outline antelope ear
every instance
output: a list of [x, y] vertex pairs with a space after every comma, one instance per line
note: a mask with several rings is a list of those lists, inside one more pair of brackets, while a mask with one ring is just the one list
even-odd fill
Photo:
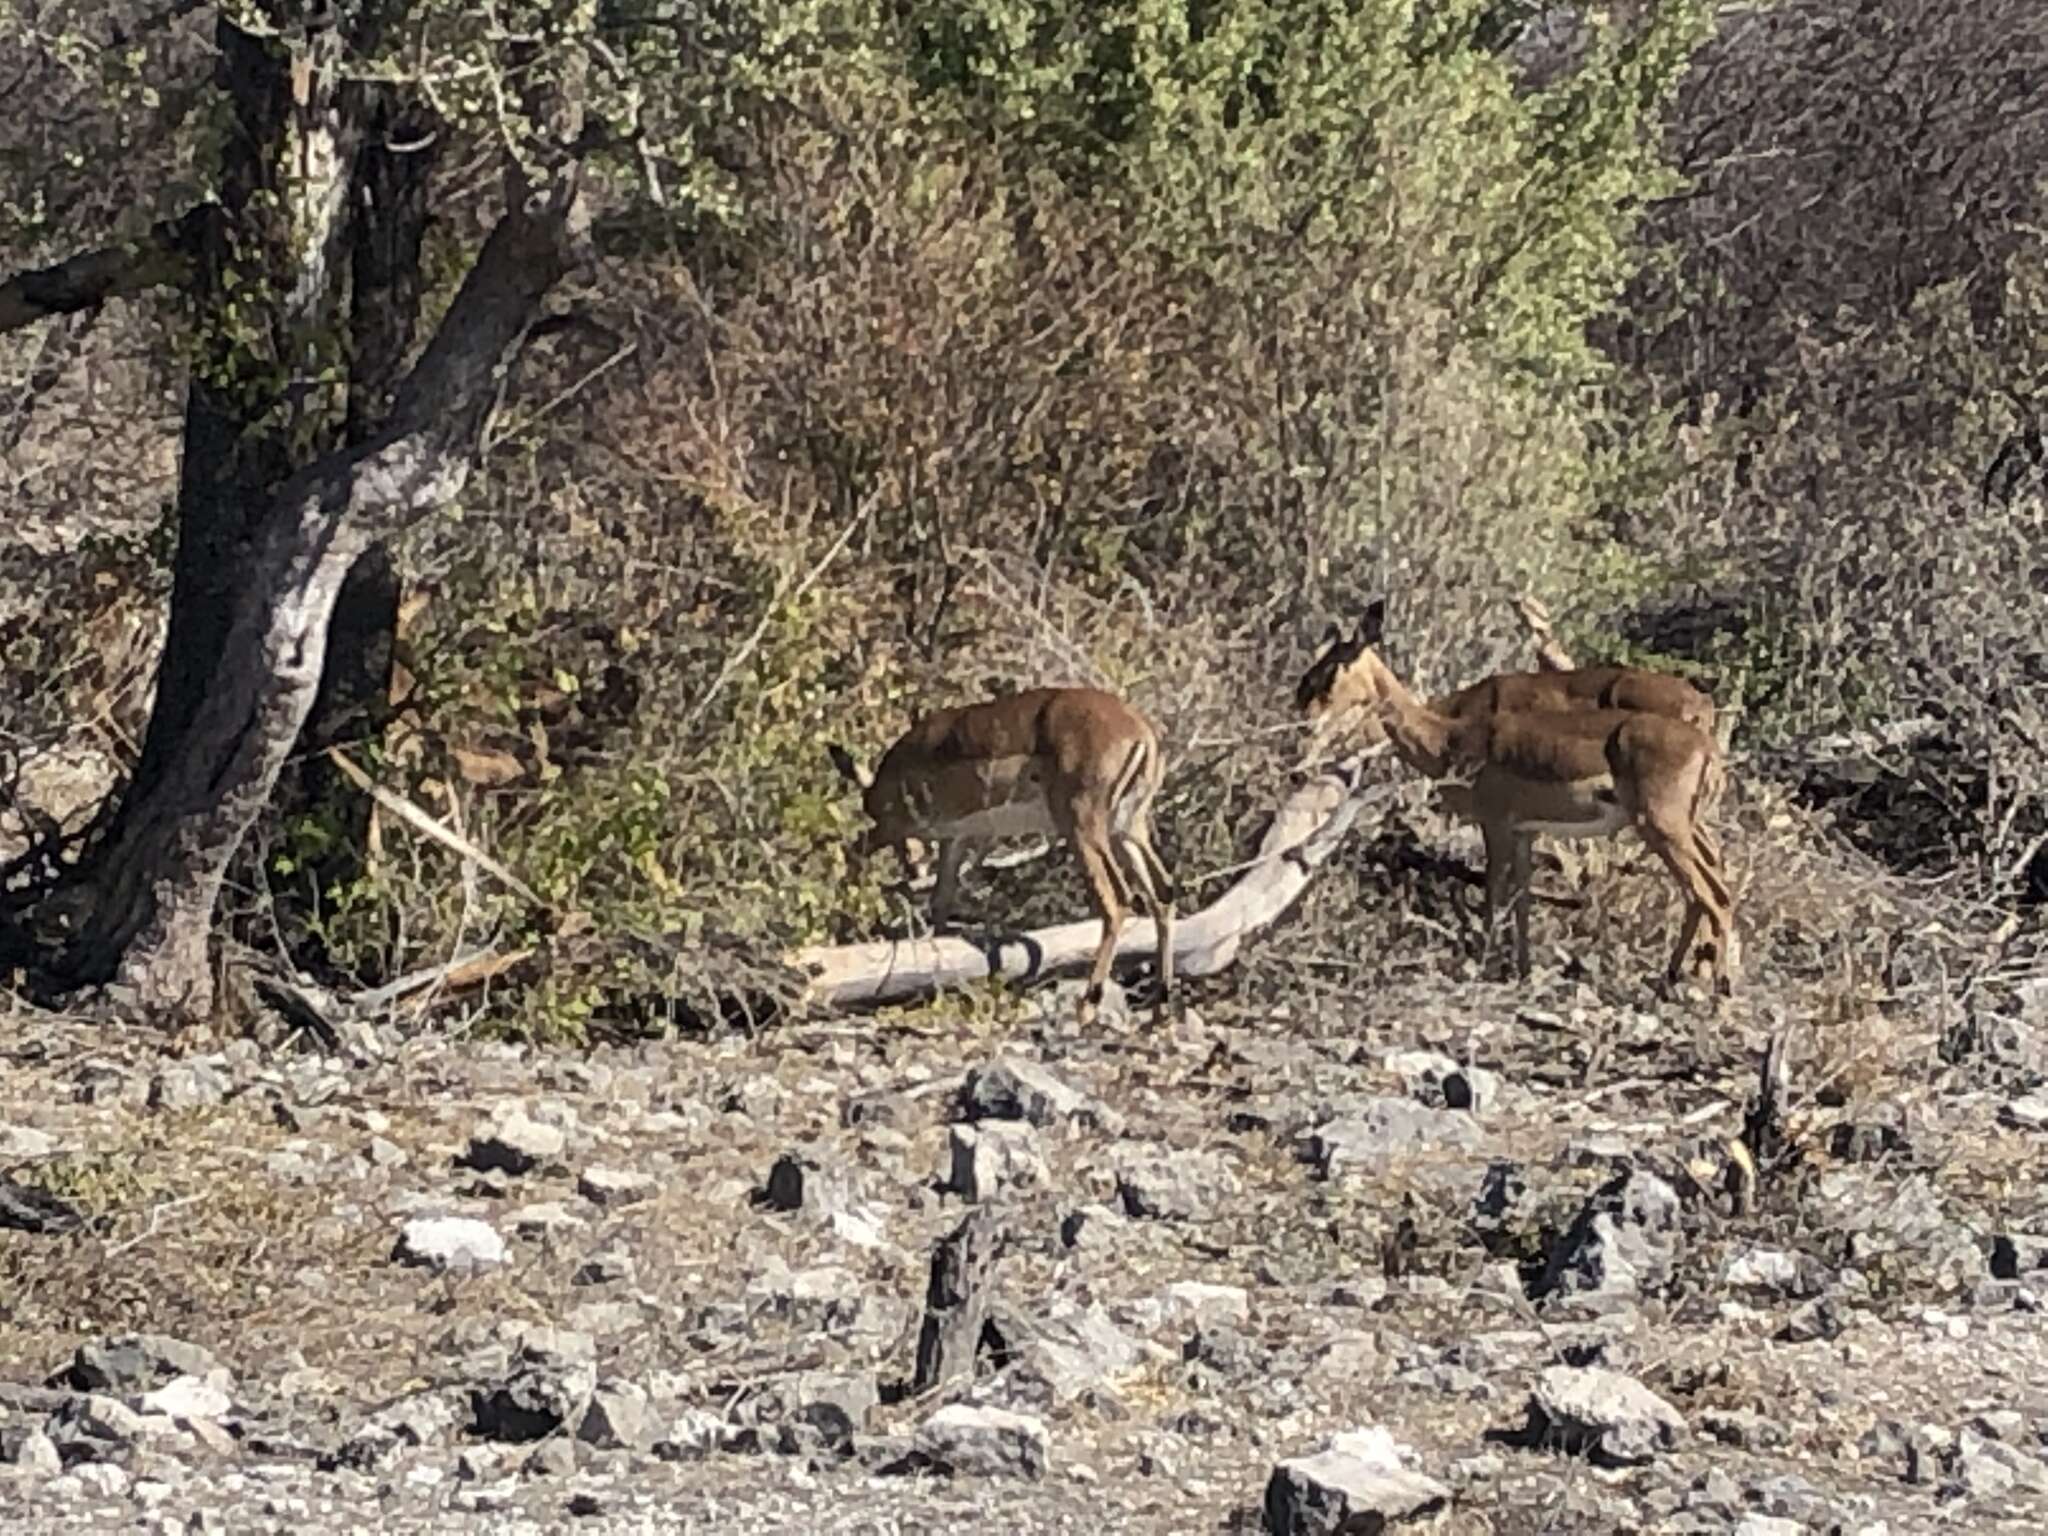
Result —
[[1320, 644], [1320, 649], [1328, 649], [1340, 643], [1343, 639], [1342, 628], [1337, 622], [1331, 621], [1327, 625]]
[[1357, 633], [1357, 642], [1361, 648], [1377, 644], [1383, 635], [1386, 604], [1385, 597], [1379, 597], [1369, 604], [1360, 618]]

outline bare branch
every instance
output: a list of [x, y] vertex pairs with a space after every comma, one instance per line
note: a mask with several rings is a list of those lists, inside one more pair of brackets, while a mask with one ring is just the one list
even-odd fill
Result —
[[0, 334], [16, 330], [52, 315], [73, 313], [100, 305], [108, 300], [160, 286], [182, 286], [187, 279], [200, 227], [217, 212], [213, 204], [201, 204], [175, 220], [160, 221], [142, 238], [82, 253], [46, 267], [17, 274], [0, 285]]

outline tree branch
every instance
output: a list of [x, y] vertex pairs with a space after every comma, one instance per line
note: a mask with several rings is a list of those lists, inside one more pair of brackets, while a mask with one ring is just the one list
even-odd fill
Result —
[[160, 222], [141, 238], [78, 254], [46, 267], [17, 274], [0, 285], [0, 334], [16, 330], [50, 316], [90, 309], [112, 299], [160, 286], [182, 286], [188, 279], [200, 229], [218, 210], [211, 203], [198, 205], [179, 218]]
[[396, 394], [389, 422], [401, 433], [432, 425], [457, 438], [470, 438], [475, 422], [461, 418], [464, 411], [481, 411], [493, 399], [492, 377], [508, 364], [515, 345], [536, 318], [540, 300], [586, 252], [590, 222], [580, 194], [580, 166], [573, 163], [558, 170], [551, 184], [533, 193], [503, 216], [462, 284], [445, 320]]

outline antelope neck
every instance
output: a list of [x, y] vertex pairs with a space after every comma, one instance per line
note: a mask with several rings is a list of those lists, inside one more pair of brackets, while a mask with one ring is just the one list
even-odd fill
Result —
[[1441, 777], [1449, 768], [1456, 722], [1429, 707], [1380, 661], [1378, 668], [1383, 719], [1396, 753], [1413, 768], [1431, 778]]

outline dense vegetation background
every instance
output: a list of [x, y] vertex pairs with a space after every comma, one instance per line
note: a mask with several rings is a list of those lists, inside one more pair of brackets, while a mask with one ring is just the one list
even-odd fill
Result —
[[[1513, 0], [951, 0], [605, 0], [0, 4], [0, 280], [0, 384], [1, 800], [11, 961], [104, 980], [137, 929], [101, 915], [193, 853], [133, 829], [187, 814], [190, 787], [157, 796], [225, 662], [221, 635], [294, 476], [399, 436], [451, 471], [373, 532], [339, 596], [322, 697], [225, 869], [210, 967], [252, 952], [332, 982], [373, 986], [478, 949], [531, 955], [464, 1000], [495, 1027], [565, 1034], [654, 1023], [801, 942], [874, 933], [901, 909], [846, 853], [859, 816], [820, 745], [879, 750], [917, 707], [1041, 681], [1119, 688], [1162, 724], [1172, 757], [1162, 841], [1197, 901], [1244, 852], [1297, 750], [1285, 698], [1326, 622], [1388, 593], [1397, 666], [1434, 688], [1524, 660], [1505, 600], [1535, 591], [1581, 655], [1646, 659], [1702, 679], [1736, 718], [1738, 860], [1753, 962], [1784, 984], [1899, 964], [1897, 901], [1936, 901], [1951, 936], [1991, 927], [2048, 888], [2048, 632], [2038, 400], [2048, 363], [2046, 16], [2032, 0], [1805, 0], [1544, 7]], [[1234, 985], [1303, 969], [1344, 987], [1451, 953], [1393, 824]], [[468, 325], [456, 286], [539, 187], [576, 199], [576, 259], [530, 283], [532, 334], [437, 394], [402, 383], [431, 338]], [[328, 745], [516, 871], [545, 909], [370, 803], [321, 751]], [[1843, 784], [1788, 767], [1819, 736], [1906, 741]], [[992, 910], [1067, 913], [1076, 892], [1039, 871], [998, 877]], [[1581, 915], [1576, 947], [1616, 917]]]

